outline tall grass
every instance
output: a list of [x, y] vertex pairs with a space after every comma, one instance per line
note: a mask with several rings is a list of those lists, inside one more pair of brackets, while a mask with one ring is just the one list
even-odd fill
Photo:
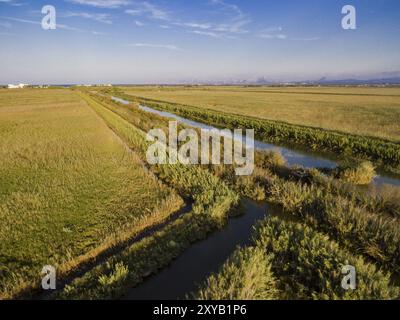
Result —
[[[337, 243], [306, 225], [294, 222], [282, 221], [277, 218], [267, 217], [256, 225], [253, 235], [251, 246], [235, 251], [222, 267], [218, 273], [212, 275], [204, 281], [194, 296], [198, 299], [308, 299], [366, 300], [373, 299], [398, 299], [400, 295], [400, 290], [391, 285], [390, 274], [385, 273], [378, 269], [372, 264], [367, 262], [361, 257], [339, 247]], [[345, 290], [342, 286], [343, 275], [341, 268], [346, 265], [350, 265], [356, 268], [356, 289]]]
[[219, 272], [208, 277], [202, 286], [194, 296], [195, 299], [204, 300], [270, 300], [279, 299], [279, 291], [277, 288], [277, 282], [271, 270], [272, 266], [271, 261], [273, 257], [265, 254], [265, 250], [262, 248], [246, 247], [237, 249], [228, 259], [221, 268]]
[[328, 234], [340, 243], [365, 255], [373, 259], [380, 264], [395, 272], [400, 272], [400, 224], [398, 219], [372, 213], [359, 206], [352, 200], [328, 193], [323, 189], [313, 186], [309, 186], [293, 182], [287, 182], [276, 178], [270, 185], [267, 191], [268, 194], [267, 199], [282, 206], [284, 210], [292, 214], [301, 218], [315, 228]]
[[30, 89], [6, 94], [12, 100], [5, 100], [0, 96], [0, 266], [0, 297], [10, 298], [24, 290], [39, 287], [43, 265], [55, 265], [60, 280], [71, 271], [114, 245], [152, 225], [164, 220], [182, 206], [182, 199], [174, 192], [145, 171], [138, 156], [126, 150], [117, 138], [86, 104], [69, 90], [36, 90]]
[[[303, 299], [398, 299], [400, 295], [399, 289], [390, 285], [390, 275], [382, 272], [360, 257], [340, 248], [337, 243], [331, 241], [328, 237], [313, 230], [309, 227], [298, 223], [280, 221], [276, 218], [267, 218], [257, 226], [253, 241], [257, 247], [263, 248], [266, 253], [272, 254], [272, 272], [280, 282], [281, 286], [285, 288], [285, 293], [288, 298]], [[341, 272], [344, 265], [350, 265], [355, 267], [357, 288], [353, 290], [344, 290], [341, 284], [344, 276]]]

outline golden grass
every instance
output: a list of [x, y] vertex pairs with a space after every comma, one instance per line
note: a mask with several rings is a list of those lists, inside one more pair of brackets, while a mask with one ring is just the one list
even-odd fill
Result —
[[157, 87], [126, 87], [122, 89], [128, 94], [153, 99], [190, 105], [231, 113], [296, 124], [309, 126], [355, 134], [382, 138], [398, 142], [400, 141], [400, 116], [400, 88], [313, 87], [216, 87]]
[[48, 264], [56, 266], [61, 274], [92, 257], [108, 247], [154, 223], [164, 219], [182, 204], [181, 199], [144, 169], [138, 157], [126, 149], [107, 126], [83, 100], [70, 90], [28, 90], [0, 91], [0, 296], [9, 297], [22, 288], [39, 285], [41, 268]]

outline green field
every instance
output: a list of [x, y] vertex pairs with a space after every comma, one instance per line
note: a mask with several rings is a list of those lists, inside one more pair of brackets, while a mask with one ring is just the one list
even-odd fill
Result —
[[8, 297], [22, 289], [39, 285], [40, 273], [44, 265], [56, 265], [60, 274], [65, 273], [111, 246], [164, 219], [183, 204], [181, 199], [170, 189], [166, 187], [144, 169], [138, 156], [126, 148], [119, 139], [80, 97], [70, 90], [28, 90], [0, 91], [0, 296]]
[[353, 134], [377, 137], [400, 142], [400, 88], [355, 88], [332, 87], [328, 88], [310, 87], [190, 87], [124, 87], [124, 92], [131, 95], [200, 107], [234, 114], [250, 116], [265, 119], [338, 131]]
[[[400, 234], [398, 215], [399, 192], [392, 197], [384, 193], [376, 193], [372, 190], [356, 188], [341, 181], [324, 176], [316, 170], [305, 171], [305, 178], [295, 178], [290, 171], [297, 171], [286, 167], [284, 160], [272, 152], [256, 158], [256, 169], [253, 175], [248, 177], [235, 177], [230, 166], [203, 167], [243, 197], [274, 204], [285, 213], [271, 224], [267, 216], [265, 230], [254, 235], [254, 247], [243, 248], [233, 254], [222, 267], [220, 272], [207, 279], [194, 297], [203, 299], [398, 299], [400, 290], [392, 283], [391, 277], [398, 274]], [[77, 279], [61, 293], [61, 298], [90, 298], [119, 297], [126, 289], [126, 284], [140, 282], [142, 271], [154, 268], [151, 260], [156, 259], [163, 265], [172, 253], [162, 248], [182, 248], [198, 232], [204, 228], [204, 222], [198, 218], [191, 222], [178, 221], [142, 243], [137, 243], [105, 264]], [[142, 149], [141, 134], [154, 126], [165, 127], [168, 120], [139, 110], [135, 104], [127, 106], [118, 104], [103, 96], [92, 95], [88, 100], [117, 133], [124, 137], [130, 147]], [[217, 192], [217, 179], [210, 186], [193, 184], [196, 172], [177, 166], [162, 166], [153, 169], [181, 190], [201, 189], [205, 194], [195, 198], [196, 205], [210, 203], [210, 197], [203, 196]], [[340, 286], [341, 275], [340, 270], [345, 262], [356, 266], [359, 278], [359, 290], [346, 292]], [[205, 219], [215, 211], [203, 211], [206, 206], [201, 209]], [[285, 221], [289, 219], [302, 222], [297, 224]], [[156, 241], [155, 249], [147, 251]], [[97, 278], [105, 279], [101, 283], [95, 282]], [[129, 127], [125, 120], [134, 126]], [[188, 215], [189, 220], [195, 217]]]
[[[398, 187], [368, 185], [375, 173], [371, 162], [353, 163], [328, 171], [316, 168], [290, 167], [282, 155], [273, 151], [255, 151], [255, 171], [249, 176], [235, 176], [233, 165], [150, 165], [146, 163], [146, 132], [153, 128], [167, 129], [169, 119], [140, 110], [135, 95], [164, 100], [170, 99], [156, 95], [189, 92], [202, 95], [206, 101], [210, 95], [236, 91], [244, 96], [283, 94], [272, 92], [289, 88], [183, 87], [131, 87], [122, 89], [130, 93], [125, 95], [117, 88], [96, 88], [0, 90], [0, 298], [40, 296], [40, 271], [44, 265], [54, 265], [65, 284], [46, 297], [53, 299], [118, 299], [167, 266], [194, 243], [225, 227], [232, 215], [248, 214], [239, 204], [240, 200], [263, 202], [269, 208], [254, 227], [248, 245], [227, 253], [229, 257], [219, 270], [208, 276], [191, 296], [198, 299], [398, 299], [400, 295], [397, 279], [400, 273], [400, 191]], [[398, 144], [381, 140], [254, 119], [230, 110], [207, 110], [202, 107], [189, 106], [146, 100], [150, 106], [218, 126], [254, 126], [265, 140], [271, 131], [278, 139], [297, 138], [300, 143], [311, 140], [318, 147], [341, 151], [354, 147], [354, 156], [361, 154], [379, 160], [398, 163]], [[385, 99], [396, 94], [398, 89], [370, 88], [355, 95], [354, 88], [291, 88], [294, 95], [319, 96], [340, 101], [344, 97], [368, 96]], [[340, 285], [342, 277], [341, 269], [344, 264], [351, 264], [357, 268], [358, 290], [344, 291]], [[110, 98], [115, 94], [134, 101], [128, 105], [117, 103]], [[167, 219], [183, 205], [183, 200], [187, 205], [185, 211], [171, 219]], [[375, 122], [364, 123], [366, 130], [372, 131]]]

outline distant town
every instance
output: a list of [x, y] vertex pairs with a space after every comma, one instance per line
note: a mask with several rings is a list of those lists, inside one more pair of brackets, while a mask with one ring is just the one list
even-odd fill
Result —
[[40, 88], [59, 87], [69, 87], [73, 86], [86, 87], [110, 87], [113, 85], [109, 84], [92, 84], [64, 85], [34, 85], [21, 83], [19, 84], [9, 84], [6, 86], [0, 86], [1, 87], [10, 89], [14, 89], [33, 88]]

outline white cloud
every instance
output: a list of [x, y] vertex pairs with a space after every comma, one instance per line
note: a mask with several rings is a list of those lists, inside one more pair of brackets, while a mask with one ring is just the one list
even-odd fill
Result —
[[227, 3], [223, 0], [212, 0], [211, 2], [214, 4], [221, 6], [226, 9], [232, 12], [238, 16], [239, 17], [244, 17], [245, 15], [240, 8], [236, 5], [231, 4]]
[[138, 16], [142, 14], [144, 12], [140, 10], [127, 9], [129, 10], [125, 10], [125, 14], [126, 13], [133, 16]]
[[92, 34], [95, 35], [101, 36], [108, 35], [107, 33], [95, 31], [91, 31]]
[[273, 39], [284, 40], [288, 38], [288, 36], [287, 35], [283, 33], [283, 28], [279, 26], [280, 27], [271, 27], [261, 30], [261, 31], [258, 36], [261, 38], [266, 39]]
[[[4, 19], [5, 19], [17, 22], [24, 23], [28, 24], [41, 25], [41, 22], [37, 21], [24, 19], [9, 17], [4, 17]], [[85, 30], [78, 28], [73, 27], [63, 24], [61, 24], [57, 23], [56, 28], [70, 31], [81, 32], [86, 32]]]
[[129, 46], [136, 47], [141, 47], [156, 48], [172, 50], [180, 50], [177, 46], [169, 44], [159, 44], [141, 43], [136, 43], [132, 44], [129, 44]]
[[250, 32], [244, 29], [245, 26], [251, 23], [251, 21], [246, 14], [244, 14], [238, 6], [227, 3], [221, 0], [212, 0], [212, 4], [220, 7], [215, 10], [219, 10], [221, 14], [225, 15], [223, 22], [210, 22], [184, 21], [174, 18], [171, 13], [146, 1], [135, 3], [132, 8], [125, 10], [125, 13], [134, 16], [134, 17], [143, 16], [150, 19], [166, 21], [159, 27], [166, 29], [176, 26], [184, 29], [188, 32], [213, 37], [217, 37], [234, 38], [232, 34], [244, 34]]
[[271, 39], [286, 40], [286, 39], [294, 41], [316, 41], [320, 39], [319, 37], [296, 37], [298, 38], [291, 37], [284, 33], [283, 32], [283, 28], [280, 26], [276, 27], [271, 27], [261, 30], [259, 34], [257, 35], [261, 38], [266, 39]]
[[260, 37], [266, 39], [275, 39], [284, 40], [288, 38], [287, 35], [283, 34], [261, 34]]
[[242, 28], [252, 22], [250, 21], [252, 20], [239, 20], [237, 21], [236, 21], [229, 23], [220, 24], [215, 27], [214, 30], [220, 32], [226, 32], [230, 33], [241, 34], [248, 33], [248, 31]]
[[[210, 36], [216, 36], [220, 37], [233, 38], [231, 34], [244, 34], [250, 32], [243, 28], [252, 22], [248, 15], [244, 13], [237, 5], [229, 4], [222, 0], [212, 0], [211, 2], [212, 4], [220, 7], [222, 11], [221, 13], [228, 16], [224, 22], [214, 23], [206, 22], [200, 23], [196, 22], [182, 23], [177, 23], [178, 26], [184, 27], [195, 28], [201, 30], [207, 30]], [[207, 35], [206, 33], [194, 32], [200, 34]]]
[[130, 4], [131, 2], [127, 0], [66, 0], [68, 1], [77, 4], [86, 5], [103, 8], [118, 8]]
[[25, 3], [20, 3], [15, 0], [0, 0], [0, 3], [4, 3], [14, 6], [23, 6], [24, 4]]
[[192, 28], [204, 29], [205, 30], [210, 29], [212, 26], [213, 25], [209, 23], [205, 23], [187, 22], [174, 22], [173, 24], [177, 26]]
[[73, 27], [63, 24], [61, 24], [57, 23], [56, 27], [59, 29], [68, 30], [68, 31], [83, 32], [87, 32], [84, 30], [79, 28]]
[[276, 27], [272, 27], [266, 28], [261, 31], [264, 33], [269, 33], [282, 32], [283, 30], [284, 29], [280, 26]]
[[191, 31], [191, 33], [198, 34], [198, 35], [202, 35], [211, 37], [218, 38], [222, 37], [223, 35], [212, 32], [197, 30], [193, 30], [195, 31]]
[[36, 21], [24, 19], [9, 17], [4, 17], [4, 19], [5, 19], [17, 22], [32, 24], [40, 25], [42, 24], [38, 21]]
[[141, 27], [145, 25], [143, 22], [136, 20], [134, 22], [136, 26]]
[[107, 24], [112, 24], [111, 15], [104, 13], [95, 13], [77, 12], [69, 12], [62, 16], [67, 18], [72, 17], [77, 17], [94, 20], [95, 21]]
[[170, 21], [171, 19], [168, 12], [167, 12], [152, 4], [148, 2], [143, 2], [136, 4], [135, 9], [129, 9], [125, 10], [125, 14], [126, 13], [133, 16], [138, 16], [145, 15], [153, 19], [159, 20]]
[[238, 34], [249, 33], [243, 27], [251, 23], [252, 21], [247, 14], [243, 13], [243, 11], [236, 5], [231, 4], [227, 3], [223, 0], [212, 0], [211, 2], [215, 5], [220, 6], [230, 17], [230, 21], [225, 23], [220, 24], [215, 27], [215, 31], [233, 33]]
[[232, 38], [232, 34], [244, 34], [249, 32], [242, 28], [251, 22], [250, 20], [240, 20], [236, 21], [217, 24], [210, 23], [178, 22], [172, 24], [183, 28], [198, 29], [190, 32], [202, 35], [207, 35], [215, 37], [219, 37]]

